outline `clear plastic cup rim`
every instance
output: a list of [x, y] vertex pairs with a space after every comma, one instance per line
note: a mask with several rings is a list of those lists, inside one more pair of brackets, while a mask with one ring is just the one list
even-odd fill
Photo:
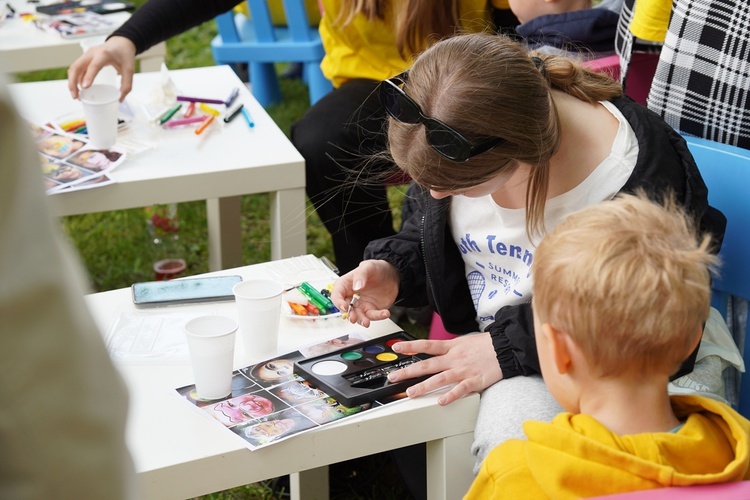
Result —
[[194, 318], [186, 322], [184, 326], [184, 332], [188, 335], [200, 338], [215, 338], [224, 337], [235, 333], [239, 327], [237, 321], [232, 318], [227, 316], [208, 315]]
[[104, 105], [116, 102], [119, 98], [119, 90], [115, 85], [98, 84], [94, 84], [89, 87], [80, 91], [79, 96], [80, 101], [85, 104]]
[[235, 297], [243, 299], [260, 300], [273, 298], [281, 295], [284, 290], [284, 285], [280, 282], [269, 279], [249, 279], [238, 283], [233, 286], [233, 292]]

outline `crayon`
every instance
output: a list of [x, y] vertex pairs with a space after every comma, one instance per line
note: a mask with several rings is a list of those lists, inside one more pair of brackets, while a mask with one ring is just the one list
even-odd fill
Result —
[[308, 312], [306, 308], [300, 304], [292, 302], [288, 302], [290, 306], [296, 314], [302, 316], [307, 316]]
[[195, 102], [190, 102], [183, 113], [183, 117], [187, 118], [192, 117], [195, 111]]
[[164, 127], [170, 128], [182, 126], [202, 122], [206, 120], [206, 116], [195, 116], [186, 118], [170, 120], [163, 124]]
[[196, 97], [182, 96], [178, 96], [176, 101], [191, 102], [203, 103], [216, 104], [225, 104], [225, 101], [217, 99], [202, 98]]
[[78, 129], [85, 125], [85, 120], [81, 119], [80, 119], [72, 121], [68, 122], [67, 122], [60, 125], [60, 128], [67, 132]]
[[197, 127], [194, 134], [199, 135], [214, 121], [215, 117], [214, 115], [210, 115]]
[[223, 119], [224, 122], [227, 123], [231, 122], [241, 111], [245, 107], [241, 104], [233, 110], [229, 112], [228, 113]]
[[219, 115], [219, 111], [209, 106], [204, 103], [199, 103], [199, 108], [203, 111], [215, 117]]
[[181, 102], [170, 108], [170, 109], [160, 117], [159, 122], [161, 124], [165, 124], [163, 123], [167, 122], [182, 106]]
[[320, 315], [320, 310], [311, 303], [309, 303], [304, 306], [307, 311], [312, 315], [316, 315], [316, 316]]
[[226, 107], [228, 107], [232, 105], [238, 96], [239, 94], [239, 88], [234, 88], [231, 92], [229, 96], [224, 103]]
[[253, 120], [248, 110], [244, 107], [241, 110], [244, 118], [247, 124], [250, 128], [254, 128], [255, 125]]

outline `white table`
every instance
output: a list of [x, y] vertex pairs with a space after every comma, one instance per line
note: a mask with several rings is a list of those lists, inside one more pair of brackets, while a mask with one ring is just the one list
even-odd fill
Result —
[[[303, 255], [306, 251], [305, 194], [305, 172], [304, 159], [243, 84], [229, 66], [208, 67], [170, 71], [171, 78], [182, 95], [225, 99], [233, 88], [241, 88], [237, 103], [242, 102], [254, 118], [255, 128], [249, 128], [241, 116], [226, 124], [219, 118], [202, 135], [196, 135], [193, 128], [165, 129], [148, 121], [143, 108], [161, 93], [161, 73], [139, 73], [134, 76], [133, 90], [126, 101], [137, 116], [130, 127], [118, 135], [118, 143], [145, 145], [148, 149], [129, 157], [110, 175], [118, 183], [91, 189], [51, 195], [53, 214], [60, 216], [125, 209], [161, 204], [207, 200], [210, 270], [242, 265], [240, 229], [241, 195], [270, 192], [271, 208], [271, 259]], [[10, 89], [21, 115], [36, 123], [43, 123], [52, 118], [77, 110], [82, 114], [81, 103], [70, 98], [66, 80], [11, 84]]]
[[[65, 39], [55, 33], [41, 30], [35, 27], [33, 23], [24, 21], [18, 17], [8, 19], [0, 25], [0, 69], [8, 73], [22, 72], [64, 67], [68, 66], [81, 55], [82, 50], [79, 44], [81, 39]], [[137, 58], [140, 62], [140, 72], [159, 71], [166, 54], [166, 43], [162, 42], [141, 54]], [[35, 12], [34, 4], [30, 4], [24, 0], [9, 0], [8, 3], [15, 8], [18, 13]], [[119, 25], [125, 22], [131, 15], [126, 12], [107, 14], [108, 18]]]
[[[325, 498], [328, 492], [328, 464], [420, 443], [427, 442], [428, 498], [433, 499], [457, 499], [466, 492], [473, 478], [470, 448], [480, 398], [475, 393], [443, 408], [437, 404], [438, 393], [397, 403], [347, 418], [332, 425], [294, 436], [285, 441], [254, 451], [246, 449], [239, 439], [172, 395], [173, 389], [193, 383], [190, 364], [118, 364], [130, 392], [130, 411], [128, 420], [127, 441], [135, 462], [142, 498], [164, 499], [193, 497], [292, 473], [292, 493], [294, 498]], [[302, 346], [355, 331], [375, 337], [399, 330], [391, 320], [376, 322], [368, 329], [337, 319], [313, 322], [283, 317], [281, 324], [279, 353], [291, 352]], [[88, 305], [102, 331], [107, 332], [121, 312], [135, 311], [128, 288], [86, 296]], [[199, 311], [236, 317], [235, 302], [179, 306], [187, 311]], [[239, 274], [245, 277], [274, 277], [267, 263], [210, 274]], [[260, 360], [244, 359], [240, 348], [234, 361], [236, 369]]]

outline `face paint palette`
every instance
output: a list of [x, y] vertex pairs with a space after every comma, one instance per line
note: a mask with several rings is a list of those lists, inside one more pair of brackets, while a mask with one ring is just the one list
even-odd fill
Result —
[[350, 407], [388, 397], [403, 392], [409, 387], [429, 377], [425, 376], [392, 383], [387, 380], [387, 374], [430, 357], [425, 354], [406, 354], [393, 352], [392, 347], [396, 342], [416, 340], [405, 332], [401, 331], [312, 358], [295, 362], [295, 372], [327, 393], [343, 405]]

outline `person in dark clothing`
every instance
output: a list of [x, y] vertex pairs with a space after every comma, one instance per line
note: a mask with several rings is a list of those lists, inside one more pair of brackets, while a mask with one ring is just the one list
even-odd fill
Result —
[[540, 0], [510, 0], [510, 7], [521, 23], [516, 28], [516, 32], [529, 48], [545, 53], [573, 56], [577, 58], [586, 59], [609, 56], [615, 53], [615, 39], [622, 0], [610, 0], [593, 7], [591, 0], [559, 0], [551, 2]]
[[[492, 22], [493, 11], [505, 5], [505, 0], [450, 0], [437, 4], [420, 0], [405, 0], [393, 3], [380, 0], [349, 2], [341, 0], [321, 0], [323, 14], [319, 28], [326, 54], [321, 64], [322, 73], [333, 83], [334, 90], [315, 103], [301, 119], [292, 126], [291, 139], [306, 161], [306, 191], [321, 220], [332, 236], [336, 264], [343, 273], [357, 266], [367, 244], [374, 239], [395, 233], [384, 180], [395, 167], [389, 163], [365, 161], [367, 157], [384, 149], [383, 129], [385, 116], [377, 101], [371, 97], [380, 80], [397, 74], [410, 66], [414, 55], [422, 51], [435, 36], [448, 36], [459, 30], [474, 32], [494, 29]], [[102, 45], [86, 52], [69, 67], [69, 91], [77, 99], [79, 86], [88, 87], [99, 70], [106, 65], [113, 65], [122, 76], [121, 99], [131, 90], [135, 55], [158, 43], [227, 11], [241, 0], [219, 0], [208, 2], [200, 0], [149, 0]]]

